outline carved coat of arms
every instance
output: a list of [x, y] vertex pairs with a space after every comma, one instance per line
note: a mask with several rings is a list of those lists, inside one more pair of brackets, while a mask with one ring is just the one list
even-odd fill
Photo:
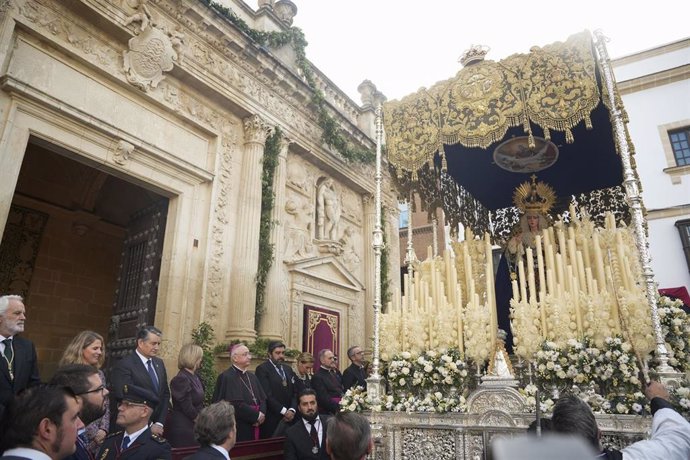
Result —
[[138, 36], [129, 39], [129, 50], [124, 51], [124, 68], [129, 82], [145, 91], [149, 88], [155, 88], [164, 77], [163, 73], [172, 70], [174, 63], [177, 59], [178, 55], [169, 36], [163, 31], [155, 27], [145, 27]]

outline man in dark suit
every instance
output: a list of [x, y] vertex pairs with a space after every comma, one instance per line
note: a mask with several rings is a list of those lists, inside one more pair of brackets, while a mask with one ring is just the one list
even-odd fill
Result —
[[284, 446], [284, 460], [325, 460], [329, 458], [325, 448], [326, 444], [326, 427], [329, 416], [325, 415], [319, 415], [318, 410], [318, 405], [315, 391], [311, 389], [305, 389], [298, 397], [298, 408], [300, 415], [300, 419], [286, 431], [286, 438]]
[[201, 410], [196, 420], [194, 430], [196, 439], [203, 446], [194, 454], [184, 460], [224, 460], [228, 458], [227, 455], [235, 444], [236, 438], [236, 428], [234, 407], [228, 401], [219, 401]]
[[47, 458], [54, 460], [60, 460], [74, 453], [78, 430], [84, 426], [79, 416], [79, 403], [71, 389], [52, 385], [39, 385], [28, 388], [9, 402], [5, 419], [0, 426], [0, 452], [4, 452], [2, 460], [13, 460]]
[[237, 431], [237, 441], [259, 440], [259, 428], [265, 421], [265, 415], [267, 410], [266, 397], [262, 387], [254, 373], [248, 371], [251, 360], [251, 354], [245, 345], [239, 344], [233, 346], [230, 351], [232, 364], [226, 371], [219, 375], [214, 389], [213, 402], [224, 400], [230, 402], [235, 408]]
[[266, 421], [260, 427], [261, 439], [272, 437], [281, 420], [287, 423], [291, 423], [296, 413], [294, 395], [293, 372], [287, 365], [283, 364], [285, 359], [285, 344], [279, 341], [270, 341], [268, 348], [268, 360], [257, 367], [255, 373], [266, 395], [267, 401]]
[[22, 297], [15, 295], [0, 296], [0, 421], [2, 418], [5, 407], [13, 396], [26, 388], [40, 383], [40, 379], [37, 364], [37, 358], [34, 344], [30, 341], [17, 335], [24, 331], [26, 312]]
[[344, 393], [341, 382], [336, 372], [334, 356], [331, 350], [325, 349], [319, 352], [320, 367], [312, 378], [312, 388], [316, 391], [319, 410], [321, 414], [334, 414], [338, 412], [340, 408], [339, 403]]
[[343, 372], [343, 389], [346, 391], [351, 388], [360, 386], [366, 389], [366, 376], [363, 364], [364, 360], [364, 356], [363, 352], [359, 346], [353, 346], [348, 349], [347, 354], [352, 364]]
[[150, 420], [154, 423], [151, 427], [151, 433], [162, 436], [164, 424], [166, 419], [170, 402], [170, 391], [165, 367], [163, 361], [157, 356], [161, 342], [162, 331], [152, 326], [145, 326], [137, 333], [136, 350], [116, 363], [112, 370], [110, 378], [114, 397], [111, 406], [111, 431], [117, 431], [115, 417], [119, 417], [116, 402], [123, 399], [123, 390], [125, 385], [133, 385], [147, 389], [155, 394], [160, 402], [155, 409]]
[[149, 428], [149, 421], [159, 402], [156, 394], [145, 388], [129, 384], [125, 384], [122, 390], [122, 396], [118, 401], [117, 425], [123, 427], [123, 431], [119, 431], [111, 434], [106, 437], [96, 457], [99, 460], [166, 460], [171, 459], [171, 447], [165, 439], [153, 433], [152, 424]]

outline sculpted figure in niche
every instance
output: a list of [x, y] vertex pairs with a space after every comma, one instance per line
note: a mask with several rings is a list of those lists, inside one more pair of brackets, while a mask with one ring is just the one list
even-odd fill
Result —
[[325, 178], [318, 187], [317, 192], [317, 239], [337, 241], [337, 229], [341, 214], [341, 208], [338, 196], [332, 178]]

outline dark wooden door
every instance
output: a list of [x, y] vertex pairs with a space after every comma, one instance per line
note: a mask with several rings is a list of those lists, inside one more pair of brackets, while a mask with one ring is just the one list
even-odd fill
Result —
[[168, 203], [167, 199], [143, 209], [133, 215], [129, 223], [121, 257], [117, 287], [109, 331], [109, 337], [107, 347], [108, 369], [117, 360], [135, 349], [136, 334], [139, 328], [146, 325], [152, 325], [154, 321], [159, 279]]

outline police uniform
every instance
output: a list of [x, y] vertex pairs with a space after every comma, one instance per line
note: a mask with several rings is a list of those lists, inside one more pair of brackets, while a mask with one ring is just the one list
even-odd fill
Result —
[[[148, 426], [139, 436], [124, 449], [122, 449], [122, 443], [125, 435], [125, 431], [119, 431], [111, 434], [106, 437], [96, 457], [96, 460], [125, 460], [129, 459], [144, 460], [167, 460], [171, 459], [171, 446], [165, 439], [152, 433]], [[155, 410], [155, 408], [158, 403], [158, 398], [151, 392], [147, 389], [132, 385], [125, 385], [123, 389], [123, 400], [139, 404], [145, 404]]]

